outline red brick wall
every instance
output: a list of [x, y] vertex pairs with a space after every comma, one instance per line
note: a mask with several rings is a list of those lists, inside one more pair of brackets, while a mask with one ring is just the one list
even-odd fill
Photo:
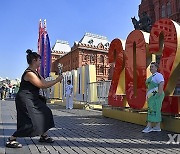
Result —
[[[165, 16], [163, 17], [167, 17], [175, 21], [180, 22], [180, 1], [178, 0], [142, 0], [140, 5], [139, 6], [139, 18], [145, 10], [146, 13], [147, 11], [147, 13], [151, 18], [153, 22], [153, 23], [161, 18], [162, 18], [162, 7], [164, 4], [165, 8]], [[170, 2], [171, 14], [172, 15], [168, 16], [168, 2]]]

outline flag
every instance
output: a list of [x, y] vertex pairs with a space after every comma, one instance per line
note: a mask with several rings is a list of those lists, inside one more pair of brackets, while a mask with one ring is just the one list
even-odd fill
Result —
[[39, 25], [39, 29], [38, 46], [38, 53], [40, 54], [41, 58], [41, 63], [39, 73], [40, 71], [41, 76], [45, 78], [49, 77], [50, 73], [51, 65], [51, 53], [50, 42], [48, 34], [46, 28], [46, 20], [44, 20], [44, 28], [42, 25], [41, 19]]
[[38, 41], [38, 54], [40, 54], [41, 56], [40, 50], [41, 42], [41, 38], [43, 31], [43, 29], [41, 20], [40, 18], [39, 24], [39, 28]]
[[51, 66], [51, 53], [50, 42], [48, 34], [46, 34], [45, 47], [45, 73], [44, 74], [45, 78], [49, 77]]
[[40, 48], [40, 53], [41, 59], [40, 72], [41, 76], [44, 77], [44, 59], [45, 61], [44, 54], [44, 34], [41, 35]]

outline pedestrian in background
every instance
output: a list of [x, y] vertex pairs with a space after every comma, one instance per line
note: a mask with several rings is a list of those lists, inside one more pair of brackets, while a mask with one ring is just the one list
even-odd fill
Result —
[[4, 102], [6, 95], [6, 88], [4, 84], [1, 88], [1, 100], [3, 100]]
[[41, 56], [35, 52], [30, 51], [32, 50], [27, 50], [27, 62], [29, 66], [24, 72], [21, 79], [20, 87], [15, 99], [17, 114], [17, 129], [11, 137], [9, 137], [7, 142], [6, 143], [6, 147], [13, 148], [20, 148], [23, 146], [18, 142], [16, 140], [17, 137], [29, 137], [40, 136], [39, 142], [53, 143], [55, 141], [50, 137], [48, 136], [47, 132], [50, 128], [54, 127], [54, 123], [53, 116], [51, 111], [45, 103], [39, 97], [39, 91], [41, 87], [43, 89], [51, 87], [62, 80], [62, 76], [58, 76], [55, 80], [49, 81], [45, 81], [45, 80], [37, 71], [40, 65], [41, 60]]
[[11, 98], [13, 94], [13, 90], [12, 86], [9, 86], [8, 93], [9, 91], [9, 98]]
[[14, 88], [14, 90], [13, 97], [16, 98], [16, 96], [19, 90], [19, 86], [17, 84]]
[[[148, 123], [146, 127], [142, 132], [147, 133], [154, 131], [161, 131], [160, 125], [161, 119], [162, 121], [161, 114], [161, 109], [163, 100], [165, 95], [163, 90], [164, 84], [164, 78], [162, 74], [157, 72], [158, 68], [158, 64], [154, 62], [152, 62], [150, 66], [150, 70], [152, 74], [146, 81], [147, 89], [147, 96], [148, 110], [147, 121]], [[156, 123], [156, 126], [154, 127], [152, 127], [152, 123]]]
[[72, 109], [73, 107], [73, 87], [71, 83], [71, 80], [69, 80], [67, 81], [66, 90], [66, 109]]
[[2, 101], [2, 90], [3, 92], [2, 87], [1, 85], [0, 90], [0, 95]]

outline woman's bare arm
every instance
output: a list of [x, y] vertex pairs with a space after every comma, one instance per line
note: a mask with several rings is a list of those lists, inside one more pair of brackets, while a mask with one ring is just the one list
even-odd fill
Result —
[[43, 78], [39, 79], [37, 75], [35, 73], [31, 72], [27, 72], [25, 76], [24, 75], [24, 80], [31, 82], [32, 84], [38, 87], [43, 89], [48, 88], [54, 85], [62, 80], [62, 76], [57, 77], [56, 79], [51, 81], [47, 81]]
[[161, 94], [162, 94], [164, 86], [164, 82], [160, 82], [158, 89], [158, 93]]

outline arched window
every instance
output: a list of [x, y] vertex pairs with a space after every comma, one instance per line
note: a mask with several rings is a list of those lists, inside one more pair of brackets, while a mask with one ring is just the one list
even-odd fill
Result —
[[88, 55], [84, 55], [84, 60], [87, 61], [89, 56]]
[[99, 71], [100, 73], [104, 73], [104, 68], [105, 67], [101, 66]]
[[104, 63], [104, 56], [102, 55], [100, 55], [100, 63]]
[[96, 46], [100, 49], [104, 49], [104, 47], [102, 43], [100, 43]]
[[161, 17], [165, 17], [166, 13], [165, 15], [166, 6], [164, 5], [162, 5], [161, 16]]
[[167, 17], [170, 17], [171, 13], [171, 3], [169, 1], [167, 4]]
[[90, 61], [93, 62], [95, 61], [95, 57], [92, 53], [90, 56]]

